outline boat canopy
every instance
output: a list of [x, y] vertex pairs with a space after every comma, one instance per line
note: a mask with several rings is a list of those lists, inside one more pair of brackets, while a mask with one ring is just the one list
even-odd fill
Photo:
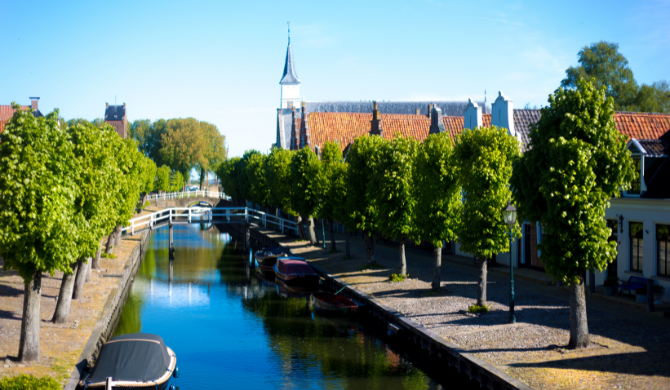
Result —
[[157, 380], [169, 369], [170, 357], [163, 339], [157, 335], [140, 333], [117, 336], [103, 346], [97, 363], [91, 376], [87, 381], [88, 383], [105, 382], [107, 377], [112, 377], [112, 381], [132, 381], [145, 382]]
[[317, 275], [312, 268], [308, 263], [303, 260], [300, 260], [288, 258], [279, 258], [276, 265], [277, 269], [281, 274], [288, 275], [299, 275], [303, 276], [312, 275]]

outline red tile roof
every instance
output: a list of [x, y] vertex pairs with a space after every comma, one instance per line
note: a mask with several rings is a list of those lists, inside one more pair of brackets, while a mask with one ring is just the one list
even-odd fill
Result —
[[623, 112], [616, 112], [615, 119], [617, 130], [630, 138], [643, 139], [657, 139], [670, 130], [670, 114], [641, 113]]
[[[11, 105], [0, 105], [0, 134], [3, 131], [6, 123], [13, 115], [14, 111]], [[32, 107], [30, 106], [21, 106], [21, 109], [26, 110], [27, 110]]]

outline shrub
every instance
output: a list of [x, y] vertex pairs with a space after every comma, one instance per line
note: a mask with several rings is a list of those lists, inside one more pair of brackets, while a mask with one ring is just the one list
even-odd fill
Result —
[[476, 305], [469, 306], [468, 308], [468, 312], [473, 313], [486, 313], [489, 311], [490, 307], [490, 305], [484, 305], [480, 306], [475, 304]]
[[117, 255], [113, 253], [108, 254], [104, 252], [102, 252], [101, 255], [102, 258], [112, 259], [116, 259], [117, 257]]
[[401, 282], [405, 280], [405, 279], [409, 277], [409, 274], [405, 275], [401, 274], [391, 274], [389, 277], [389, 281], [392, 282]]
[[57, 390], [61, 389], [61, 385], [53, 378], [49, 376], [45, 376], [38, 378], [31, 375], [20, 374], [16, 376], [10, 377], [7, 376], [0, 379], [0, 390]]

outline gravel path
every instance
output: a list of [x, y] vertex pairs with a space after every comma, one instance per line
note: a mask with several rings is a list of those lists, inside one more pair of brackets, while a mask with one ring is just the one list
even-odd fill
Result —
[[[323, 249], [286, 239], [286, 244], [293, 250], [354, 287], [373, 296], [451, 342], [471, 351], [479, 358], [491, 363], [516, 378], [536, 389], [670, 389], [670, 320], [660, 316], [601, 301], [586, 300], [592, 345], [587, 350], [573, 351], [564, 349], [569, 340], [569, 316], [567, 292], [552, 286], [543, 286], [523, 281], [515, 281], [515, 308], [517, 324], [509, 325], [509, 281], [502, 275], [489, 271], [487, 291], [491, 311], [483, 316], [467, 313], [468, 307], [476, 302], [478, 270], [472, 266], [443, 260], [441, 293], [434, 295], [429, 293], [432, 276], [432, 255], [413, 248], [407, 251], [408, 269], [411, 279], [398, 283], [390, 283], [387, 276], [397, 269], [397, 248], [379, 244], [375, 246], [377, 261], [385, 268], [377, 270], [357, 271], [365, 262], [366, 257], [362, 239], [351, 239], [353, 260], [343, 260], [343, 252], [332, 254]], [[344, 250], [343, 236], [338, 236], [338, 249]]]

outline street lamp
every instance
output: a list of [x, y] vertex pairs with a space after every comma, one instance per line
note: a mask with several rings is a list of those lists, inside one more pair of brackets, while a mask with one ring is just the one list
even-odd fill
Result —
[[507, 206], [502, 212], [504, 221], [508, 228], [510, 243], [510, 316], [509, 323], [515, 323], [516, 321], [514, 313], [514, 290], [513, 269], [512, 246], [512, 228], [516, 222], [517, 216], [517, 212], [515, 207], [509, 202]]

